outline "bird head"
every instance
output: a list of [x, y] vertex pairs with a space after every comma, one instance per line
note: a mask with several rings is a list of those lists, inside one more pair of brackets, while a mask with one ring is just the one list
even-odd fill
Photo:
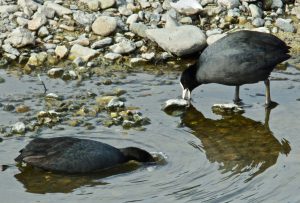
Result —
[[191, 94], [192, 90], [199, 86], [200, 84], [197, 80], [196, 73], [197, 75], [197, 63], [184, 70], [181, 76], [180, 83], [180, 84], [182, 88], [182, 99], [184, 99], [190, 101], [191, 99]]

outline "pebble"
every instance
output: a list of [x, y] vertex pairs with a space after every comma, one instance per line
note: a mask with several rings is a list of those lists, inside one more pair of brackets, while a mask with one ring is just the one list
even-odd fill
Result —
[[91, 46], [92, 49], [97, 49], [105, 47], [111, 44], [112, 44], [113, 40], [113, 39], [109, 37], [105, 37], [107, 38], [104, 38], [93, 43]]
[[122, 55], [121, 54], [113, 53], [106, 53], [104, 56], [104, 58], [111, 60], [115, 60], [122, 57]]
[[97, 18], [92, 25], [92, 29], [94, 33], [103, 36], [107, 36], [109, 35], [116, 30], [117, 26], [117, 22], [115, 18], [113, 17], [105, 16], [101, 16]]
[[286, 32], [292, 32], [292, 33], [296, 32], [296, 31], [295, 27], [291, 24], [291, 20], [281, 18], [277, 18], [279, 19], [276, 19], [275, 25], [279, 27], [282, 30]]
[[51, 78], [58, 78], [62, 76], [64, 72], [64, 69], [62, 68], [54, 68], [50, 69], [47, 73], [47, 75]]
[[73, 60], [77, 57], [83, 58], [81, 59], [86, 62], [88, 61], [98, 53], [97, 51], [77, 44], [74, 44], [71, 48], [70, 52], [69, 57], [72, 61], [73, 58]]
[[200, 12], [203, 8], [199, 2], [200, 1], [194, 0], [180, 0], [175, 3], [171, 2], [169, 3], [171, 7], [175, 9], [180, 13], [186, 15], [194, 15]]
[[120, 54], [130, 53], [131, 52], [135, 50], [136, 48], [136, 47], [135, 43], [129, 40], [125, 39], [120, 42], [111, 46], [110, 45], [110, 50], [115, 53]]
[[15, 123], [12, 127], [11, 131], [13, 132], [11, 133], [20, 134], [24, 134], [26, 130], [26, 127], [24, 123], [22, 122], [19, 122]]

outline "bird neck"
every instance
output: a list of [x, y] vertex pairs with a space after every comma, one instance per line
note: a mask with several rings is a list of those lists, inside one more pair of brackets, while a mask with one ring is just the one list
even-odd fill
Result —
[[144, 150], [134, 147], [126, 147], [128, 148], [124, 148], [120, 149], [124, 156], [127, 161], [134, 160], [140, 162], [153, 162], [155, 161], [151, 154]]

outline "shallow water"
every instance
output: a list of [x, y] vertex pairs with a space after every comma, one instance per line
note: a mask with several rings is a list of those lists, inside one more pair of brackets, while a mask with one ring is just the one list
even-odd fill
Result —
[[[41, 131], [20, 136], [9, 137], [0, 142], [0, 165], [8, 165], [8, 168], [0, 173], [1, 201], [8, 203], [23, 202], [119, 202], [180, 202], [299, 202], [300, 176], [300, 139], [299, 135], [300, 99], [300, 72], [292, 68], [279, 73], [272, 73], [271, 92], [272, 97], [279, 105], [267, 113], [263, 107], [264, 97], [259, 96], [265, 92], [263, 83], [241, 86], [241, 97], [247, 106], [244, 114], [234, 114], [218, 115], [213, 113], [211, 108], [214, 103], [227, 103], [232, 101], [234, 88], [215, 84], [199, 86], [193, 93], [193, 105], [180, 116], [170, 116], [161, 110], [161, 104], [168, 99], [178, 97], [181, 91], [177, 78], [173, 75], [156, 76], [149, 74], [131, 74], [125, 79], [112, 79], [122, 81], [108, 86], [95, 84], [102, 78], [92, 78], [79, 86], [75, 81], [67, 82], [42, 76], [49, 91], [68, 97], [90, 91], [98, 95], [102, 92], [110, 91], [118, 86], [128, 91], [124, 96], [127, 100], [125, 105], [140, 107], [143, 114], [151, 119], [151, 124], [146, 127], [146, 131], [124, 130], [120, 127], [107, 128], [97, 123], [95, 117], [88, 120], [97, 127], [91, 131], [81, 127], [71, 127], [63, 123], [53, 128], [46, 128]], [[162, 160], [156, 165], [140, 165], [133, 163], [99, 174], [77, 175], [54, 174], [27, 167], [16, 166], [14, 160], [20, 150], [31, 140], [31, 136], [51, 137], [56, 136], [73, 136], [98, 140], [118, 147], [137, 146], [158, 155]], [[43, 89], [36, 77], [25, 76], [19, 77], [0, 69], [0, 75], [7, 82], [0, 84], [0, 103], [4, 104], [11, 103], [15, 105], [24, 103], [32, 108], [32, 114], [46, 108], [42, 95]], [[0, 125], [12, 125], [25, 115], [2, 111], [1, 107]]]

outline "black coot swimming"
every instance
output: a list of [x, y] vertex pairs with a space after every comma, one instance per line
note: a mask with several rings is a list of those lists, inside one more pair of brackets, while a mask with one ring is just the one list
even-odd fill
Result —
[[18, 162], [24, 162], [35, 167], [41, 168], [45, 170], [72, 173], [84, 173], [109, 168], [126, 162], [130, 160], [135, 160], [141, 162], [154, 162], [153, 157], [146, 151], [135, 147], [131, 147], [119, 149], [104, 143], [92, 140], [74, 138], [70, 137], [57, 137], [55, 138], [37, 138], [31, 141], [25, 148], [20, 151], [20, 155], [15, 160]]
[[244, 84], [256, 83], [260, 81], [264, 81], [266, 86], [266, 99], [265, 103], [267, 107], [271, 104], [270, 87], [270, 83], [268, 77], [276, 65], [290, 58], [289, 51], [290, 47], [277, 37], [270, 34], [252, 31], [237, 31], [224, 37], [206, 48], [202, 53], [197, 63], [184, 71], [181, 76], [181, 83], [183, 90], [182, 98], [190, 100], [191, 96], [191, 91], [202, 84], [215, 83], [232, 86], [236, 86], [234, 102], [238, 102], [241, 101], [239, 97], [239, 87]]

